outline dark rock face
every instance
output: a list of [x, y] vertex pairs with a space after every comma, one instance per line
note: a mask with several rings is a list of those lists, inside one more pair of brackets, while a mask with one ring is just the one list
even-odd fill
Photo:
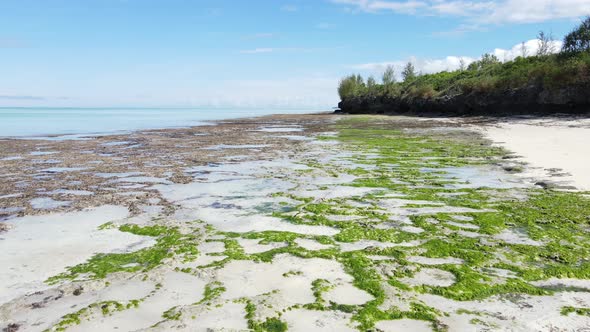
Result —
[[497, 116], [524, 115], [545, 115], [561, 113], [568, 114], [590, 114], [590, 84], [582, 84], [559, 89], [545, 89], [539, 86], [533, 85], [524, 88], [499, 91], [494, 91], [490, 93], [472, 92], [467, 94], [447, 95], [431, 98], [408, 98], [366, 97], [346, 99], [340, 102], [338, 106], [342, 112], [352, 114], [393, 114], [426, 115], [461, 116], [474, 115]]

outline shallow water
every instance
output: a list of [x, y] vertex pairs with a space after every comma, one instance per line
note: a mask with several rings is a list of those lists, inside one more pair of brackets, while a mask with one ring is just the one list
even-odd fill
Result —
[[63, 135], [63, 139], [84, 139], [83, 134], [99, 134], [123, 132], [146, 129], [181, 127], [204, 125], [204, 121], [259, 116], [273, 114], [283, 114], [310, 113], [316, 111], [308, 109], [303, 110], [297, 109], [284, 110], [272, 109], [210, 109], [188, 108], [0, 108], [0, 137], [21, 137], [51, 135]]

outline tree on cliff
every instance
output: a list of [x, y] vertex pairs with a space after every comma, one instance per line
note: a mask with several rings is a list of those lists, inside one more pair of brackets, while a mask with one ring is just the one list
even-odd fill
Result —
[[529, 54], [528, 49], [525, 42], [523, 41], [520, 46], [520, 55], [523, 59], [524, 58], [528, 57]]
[[382, 77], [383, 87], [382, 91], [384, 95], [388, 97], [392, 97], [396, 95], [398, 91], [396, 83], [395, 71], [393, 67], [394, 66], [388, 65], [385, 70]]
[[361, 75], [350, 75], [341, 80], [339, 85], [338, 90], [339, 95], [342, 100], [348, 98], [352, 97], [359, 96], [366, 92], [366, 86], [363, 79]]
[[402, 76], [404, 80], [404, 82], [409, 82], [415, 79], [417, 76], [414, 65], [410, 62], [408, 62], [405, 67], [402, 73]]
[[492, 65], [499, 64], [501, 63], [497, 56], [493, 54], [485, 53], [481, 58], [481, 59], [472, 63], [468, 66], [468, 70], [477, 71], [477, 70], [481, 70], [488, 67]]
[[464, 58], [462, 56], [459, 60], [459, 71], [465, 71], [467, 68], [466, 62]]
[[388, 65], [385, 70], [383, 74], [382, 79], [383, 84], [387, 86], [388, 85], [395, 83], [396, 79], [395, 78], [395, 72], [393, 66], [389, 65]]
[[[587, 112], [587, 102], [578, 102], [576, 98], [584, 98], [588, 96], [587, 87], [590, 82], [590, 16], [565, 37], [562, 54], [556, 54], [555, 43], [549, 34], [540, 33], [537, 40], [540, 50], [527, 48], [528, 44], [522, 43], [516, 51], [521, 53], [515, 59], [502, 61], [493, 53], [483, 54], [481, 58], [468, 64], [463, 58], [458, 59], [459, 70], [420, 75], [411, 62], [407, 63], [401, 74], [403, 82], [395, 82], [396, 74], [393, 67], [388, 66], [383, 74], [383, 84], [378, 84], [372, 77], [365, 81], [358, 75], [351, 75], [342, 80], [338, 90], [342, 100], [349, 102], [343, 104], [343, 112], [347, 108], [368, 108], [372, 106], [398, 108], [404, 111], [406, 106], [419, 108], [425, 105], [415, 100], [429, 101], [430, 105], [445, 112], [466, 102], [476, 105], [483, 94], [489, 95], [491, 99], [483, 99], [487, 102], [496, 103], [494, 107], [500, 107], [504, 101], [500, 100], [505, 97], [519, 103], [520, 91], [528, 95], [529, 91], [543, 90], [558, 98], [544, 103], [532, 102], [531, 107], [542, 105], [549, 110], [554, 109], [567, 112]], [[562, 106], [564, 100], [560, 99], [567, 93], [574, 106]], [[473, 111], [492, 112], [484, 105], [479, 108]], [[499, 108], [498, 113], [511, 112]]]
[[554, 38], [553, 38], [552, 34], [547, 35], [544, 31], [540, 31], [537, 37], [538, 41], [538, 46], [537, 55], [540, 56], [545, 56], [551, 54], [555, 52]]
[[355, 75], [351, 75], [346, 77], [340, 81], [338, 89], [339, 97], [343, 100], [348, 97], [354, 96], [356, 76]]
[[371, 97], [375, 97], [378, 93], [378, 88], [377, 83], [374, 77], [372, 76], [370, 76], [367, 80], [366, 86], [368, 94]]
[[562, 51], [566, 53], [590, 52], [590, 15], [575, 29], [567, 35], [566, 35], [564, 39]]

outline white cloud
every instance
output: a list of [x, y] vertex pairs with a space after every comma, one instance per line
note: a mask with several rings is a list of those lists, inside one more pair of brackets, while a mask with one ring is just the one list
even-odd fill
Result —
[[294, 12], [298, 11], [298, 7], [294, 5], [283, 5], [280, 9], [285, 12]]
[[487, 31], [488, 29], [484, 26], [477, 24], [462, 24], [449, 31], [439, 31], [432, 34], [435, 36], [455, 36], [462, 35], [468, 32], [479, 31]]
[[422, 1], [411, 0], [403, 1], [391, 1], [369, 0], [332, 0], [332, 2], [339, 4], [343, 4], [352, 6], [361, 11], [368, 12], [391, 11], [401, 13], [407, 13], [411, 14], [416, 13], [418, 9], [424, 9], [429, 6]]
[[274, 33], [254, 33], [256, 34], [251, 34], [244, 37], [242, 38], [245, 39], [249, 40], [253, 39], [257, 39], [272, 38], [278, 36]]
[[431, 15], [457, 17], [463, 17], [469, 21], [481, 24], [519, 23], [529, 23], [540, 22], [557, 19], [579, 18], [590, 13], [590, 1], [586, 0], [498, 0], [492, 1], [460, 0], [339, 0], [330, 0], [334, 3], [348, 6], [357, 11], [373, 13], [380, 12], [392, 12], [402, 14]]
[[316, 25], [316, 28], [324, 30], [327, 30], [335, 28], [336, 26], [335, 24], [326, 22], [323, 22]]
[[461, 58], [467, 66], [469, 64], [476, 60], [476, 59], [468, 57], [449, 56], [442, 59], [422, 59], [413, 57], [403, 60], [369, 63], [362, 64], [351, 66], [355, 69], [372, 73], [373, 74], [381, 74], [387, 66], [393, 66], [396, 74], [400, 79], [401, 73], [408, 62], [412, 62], [418, 72], [425, 73], [432, 73], [444, 71], [452, 71], [460, 68]]
[[486, 23], [501, 23], [505, 22], [526, 23], [541, 22], [556, 19], [579, 18], [590, 13], [590, 1], [586, 0], [531, 0], [527, 1], [517, 0], [504, 0], [495, 7], [493, 11], [484, 14], [481, 20]]
[[338, 102], [336, 87], [339, 79], [332, 77], [312, 75], [308, 77], [292, 77], [277, 79], [239, 80], [224, 81], [205, 90], [199, 92], [195, 95], [193, 104], [198, 104], [219, 107], [227, 106], [232, 107], [256, 107], [291, 108], [311, 108], [321, 110], [328, 110]]
[[285, 52], [306, 53], [326, 51], [330, 51], [338, 49], [339, 47], [312, 48], [298, 47], [288, 47], [272, 48], [258, 48], [246, 50], [239, 51], [239, 53], [244, 54], [257, 54], [264, 53]]
[[[418, 72], [426, 73], [434, 73], [444, 71], [452, 71], [460, 69], [461, 59], [466, 66], [479, 59], [466, 56], [448, 56], [441, 59], [424, 59], [415, 57], [411, 57], [403, 60], [398, 60], [382, 62], [366, 63], [352, 66], [352, 68], [373, 74], [381, 74], [387, 66], [393, 66], [399, 78], [404, 67], [408, 62], [412, 62]], [[509, 49], [505, 49], [497, 48], [488, 53], [496, 55], [501, 61], [510, 61], [523, 54], [522, 44], [519, 44]], [[528, 56], [535, 55], [539, 47], [539, 41], [536, 39], [525, 41], [524, 46], [526, 50], [525, 54]], [[561, 47], [562, 41], [553, 41], [553, 49], [556, 53]]]
[[[497, 48], [491, 53], [495, 55], [502, 61], [508, 61], [513, 60], [517, 57], [523, 55], [523, 44], [518, 44], [507, 50], [503, 49]], [[524, 47], [526, 57], [527, 56], [535, 55], [539, 48], [539, 40], [535, 39], [524, 42]], [[551, 47], [554, 53], [560, 50], [562, 46], [563, 42], [557, 40], [552, 42]]]
[[243, 50], [238, 53], [245, 54], [253, 54], [266, 53], [270, 53], [275, 51], [275, 49], [271, 48], [254, 48], [256, 49], [247, 50]]
[[439, 1], [431, 4], [430, 9], [437, 13], [441, 15], [466, 16], [476, 16], [480, 13], [490, 11], [495, 9], [496, 3], [492, 1], [483, 2], [461, 1]]

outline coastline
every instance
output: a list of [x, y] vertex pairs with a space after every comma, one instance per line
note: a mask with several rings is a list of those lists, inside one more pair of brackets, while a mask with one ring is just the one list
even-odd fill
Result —
[[[495, 122], [485, 118], [459, 119], [374, 116], [348, 116], [325, 114], [278, 115], [218, 121], [212, 126], [141, 131], [77, 141], [0, 140], [0, 162], [3, 168], [0, 201], [4, 214], [0, 261], [10, 272], [1, 280], [0, 320], [23, 331], [50, 330], [86, 331], [112, 329], [245, 329], [284, 324], [298, 332], [330, 325], [344, 332], [375, 327], [382, 329], [453, 330], [490, 325], [531, 331], [553, 326], [585, 326], [585, 319], [560, 314], [561, 307], [590, 306], [590, 293], [581, 291], [571, 296], [566, 287], [589, 288], [585, 279], [566, 279], [572, 272], [534, 277], [539, 273], [526, 255], [542, 251], [548, 242], [560, 250], [586, 250], [587, 239], [579, 240], [573, 249], [560, 242], [552, 243], [554, 234], [538, 225], [523, 233], [523, 225], [503, 221], [519, 211], [535, 211], [536, 206], [520, 205], [524, 197], [552, 200], [561, 198], [561, 192], [546, 191], [537, 186], [541, 173], [527, 173], [531, 166], [481, 136], [486, 132], [493, 138], [509, 138], [505, 132], [493, 133]], [[573, 202], [570, 210], [587, 206], [576, 192], [562, 194]], [[494, 316], [493, 312], [515, 312], [512, 318]], [[519, 303], [504, 300], [515, 294], [522, 297]], [[515, 260], [503, 256], [502, 250], [510, 250]], [[567, 291], [551, 289], [561, 282]], [[484, 259], [476, 250], [484, 250], [488, 258]]]
[[[188, 164], [194, 166], [237, 160], [230, 158], [237, 151], [250, 158], [263, 156], [267, 160], [275, 149], [282, 150], [286, 145], [299, 144], [296, 137], [281, 137], [301, 134], [296, 131], [289, 135], [289, 131], [275, 134], [258, 131], [266, 126], [280, 126], [283, 118], [289, 119], [291, 115], [276, 114], [259, 117], [249, 117], [212, 121], [208, 124], [190, 127], [143, 130], [97, 136], [85, 136], [83, 140], [12, 138], [0, 139], [0, 160], [4, 171], [0, 185], [0, 195], [3, 207], [16, 212], [18, 216], [43, 213], [49, 210], [22, 206], [22, 200], [53, 197], [57, 200], [67, 198], [88, 203], [75, 203], [54, 207], [51, 211], [73, 211], [90, 206], [107, 203], [123, 203], [132, 209], [136, 199], [115, 198], [113, 192], [130, 196], [141, 191], [141, 184], [174, 183], [184, 183], [191, 180], [180, 169]], [[110, 188], [101, 195], [93, 191], [100, 187], [118, 186], [117, 179], [131, 178], [121, 183], [127, 183], [127, 187]], [[326, 113], [293, 114], [291, 119], [305, 123], [305, 116], [330, 115]], [[268, 140], [277, 140], [272, 148]], [[147, 198], [154, 198], [147, 191]], [[143, 199], [142, 204], [149, 204]]]
[[[81, 135], [72, 140], [50, 135], [51, 139], [35, 138], [0, 138], [0, 161], [4, 171], [0, 185], [0, 197], [3, 209], [0, 213], [0, 222], [10, 217], [41, 214], [48, 212], [67, 212], [104, 204], [126, 205], [135, 214], [140, 213], [134, 206], [140, 204], [151, 205], [146, 199], [156, 199], [148, 185], [178, 183], [187, 183], [191, 178], [182, 172], [182, 167], [255, 159], [270, 160], [282, 151], [289, 150], [289, 146], [305, 144], [305, 135], [319, 133], [338, 119], [345, 119], [347, 115], [335, 115], [330, 112], [296, 114], [279, 114], [212, 121], [205, 125], [189, 127], [142, 130], [123, 133], [111, 133], [99, 136]], [[425, 117], [385, 116], [394, 119], [400, 118], [449, 126], [466, 127], [482, 134], [494, 143], [516, 153], [522, 162], [531, 164], [521, 175], [532, 183], [546, 181], [565, 188], [576, 187], [581, 190], [590, 190], [584, 172], [584, 158], [582, 142], [590, 130], [590, 120], [574, 116], [489, 118], [485, 117]], [[570, 141], [559, 142], [559, 135], [571, 128], [581, 137], [569, 135]], [[287, 126], [285, 132], [265, 132], [264, 127]], [[50, 208], [33, 208], [29, 202], [35, 199], [41, 200], [39, 206], [45, 202]], [[571, 167], [575, 170], [576, 176], [569, 174]], [[290, 125], [302, 129], [289, 130]], [[568, 164], [568, 156], [576, 159]], [[139, 199], [133, 195], [138, 194], [144, 199]], [[178, 144], [189, 141], [190, 145]], [[315, 116], [321, 120], [316, 124]], [[323, 118], [330, 118], [323, 124]]]
[[207, 125], [216, 121], [264, 116], [275, 114], [305, 114], [321, 112], [317, 109], [273, 109], [257, 108], [253, 109], [243, 108], [228, 109], [224, 108], [140, 108], [118, 107], [94, 108], [75, 107], [67, 108], [43, 107], [0, 107], [0, 139], [83, 139], [87, 137], [93, 137], [109, 135], [122, 135], [140, 131], [164, 129], [180, 129]]

